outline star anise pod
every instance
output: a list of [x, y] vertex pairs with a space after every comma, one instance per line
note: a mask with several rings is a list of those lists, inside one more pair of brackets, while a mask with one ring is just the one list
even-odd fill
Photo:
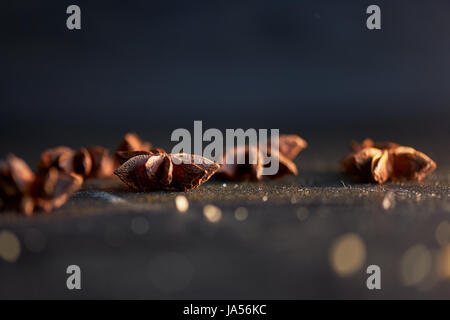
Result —
[[290, 160], [293, 160], [301, 151], [307, 147], [307, 142], [303, 139], [297, 135], [289, 134], [291, 135], [280, 135], [279, 140], [279, 152], [285, 157]]
[[365, 148], [389, 149], [395, 148], [400, 146], [399, 144], [392, 142], [375, 142], [371, 139], [369, 138], [365, 138], [360, 144], [356, 141], [352, 141], [351, 144], [351, 149], [355, 152], [359, 151]]
[[1, 203], [0, 207], [4, 209], [10, 209], [23, 211], [27, 213], [32, 212], [33, 208], [32, 204], [30, 205], [28, 194], [30, 195], [31, 187], [35, 179], [35, 175], [26, 163], [26, 162], [10, 153], [5, 160], [0, 160], [0, 195]]
[[117, 149], [117, 151], [150, 151], [151, 147], [152, 147], [151, 143], [147, 142], [143, 142], [140, 138], [136, 133], [127, 133], [119, 145]]
[[292, 174], [297, 175], [298, 173], [297, 167], [293, 161], [300, 152], [308, 146], [307, 142], [303, 139], [297, 135], [289, 134], [291, 135], [280, 135], [279, 140], [279, 152], [274, 154], [269, 143], [269, 155], [278, 159], [279, 163], [279, 169], [277, 173], [278, 174], [266, 176], [269, 178], [274, 179], [282, 177], [288, 174]]
[[65, 203], [70, 195], [81, 187], [83, 180], [79, 175], [74, 174], [70, 175], [54, 167], [50, 167], [48, 171], [42, 171], [35, 175], [23, 160], [10, 154], [6, 159], [0, 161], [0, 196], [3, 208], [15, 210], [23, 212], [28, 215], [31, 215], [35, 209], [42, 209], [46, 211], [59, 207]]
[[436, 169], [436, 163], [430, 158], [425, 154], [410, 147], [400, 146], [391, 150], [390, 151], [390, 156], [393, 160], [393, 168], [391, 176], [391, 180], [415, 180], [420, 181]]
[[114, 168], [114, 164], [108, 150], [100, 146], [96, 146], [88, 148], [80, 148], [77, 152], [67, 147], [61, 146], [56, 148], [48, 149], [42, 153], [38, 166], [38, 172], [46, 172], [51, 168], [56, 168], [61, 171], [70, 174], [74, 173], [80, 175], [84, 178], [104, 177], [112, 175]]
[[41, 209], [49, 213], [53, 209], [61, 207], [73, 193], [79, 190], [84, 180], [79, 175], [73, 174], [68, 174], [53, 167], [46, 172], [38, 173], [32, 185], [30, 193], [30, 197], [37, 209]]
[[69, 173], [69, 174], [73, 172], [82, 176], [83, 177], [87, 178], [91, 173], [93, 169], [93, 160], [89, 152], [86, 148], [80, 148], [78, 151], [73, 153], [72, 158], [71, 164], [72, 166], [68, 169], [70, 170], [63, 170], [64, 172]]
[[383, 183], [388, 180], [392, 172], [392, 163], [389, 157], [388, 151], [375, 148], [364, 148], [359, 151], [351, 153], [347, 157], [343, 159], [342, 164], [344, 172], [351, 176], [353, 180], [361, 182], [374, 182]]
[[116, 151], [114, 159], [115, 166], [116, 168], [122, 164], [121, 160], [118, 156], [117, 152], [143, 151], [148, 152], [151, 150], [152, 146], [151, 142], [146, 142], [142, 141], [138, 135], [135, 133], [131, 132], [126, 134], [125, 135], [120, 143], [117, 148]]
[[[219, 168], [218, 164], [210, 160], [200, 156], [180, 153], [181, 154], [168, 154], [164, 152], [160, 153], [148, 152], [137, 155], [130, 154], [132, 157], [122, 164], [114, 173], [125, 183], [132, 188], [138, 191], [155, 191], [159, 190], [172, 191], [186, 191], [197, 187], [207, 181]], [[125, 158], [125, 153], [122, 153], [122, 157]]]
[[61, 146], [49, 149], [48, 149], [41, 153], [40, 160], [38, 164], [38, 172], [46, 172], [49, 168], [54, 167], [62, 171], [70, 173], [73, 172], [73, 160], [74, 152], [71, 148], [64, 146]]
[[351, 147], [353, 151], [343, 159], [341, 163], [344, 172], [351, 176], [355, 181], [364, 182], [374, 182], [383, 183], [389, 180], [415, 180], [419, 181], [435, 170], [436, 166], [435, 162], [426, 155], [410, 147], [404, 147], [392, 142], [374, 142], [370, 139], [366, 139], [360, 144], [352, 142]]
[[110, 155], [109, 150], [103, 147], [99, 146], [95, 146], [87, 149], [88, 152], [91, 158], [92, 164], [92, 168], [90, 172], [87, 176], [88, 178], [107, 177], [112, 175], [114, 170], [114, 163], [113, 159]]
[[[255, 146], [237, 146], [230, 152], [224, 156], [223, 164], [217, 172], [216, 177], [220, 179], [234, 181], [242, 181], [246, 180], [253, 181], [257, 181], [262, 178], [263, 168], [263, 156], [260, 150]], [[234, 164], [227, 164], [227, 156], [234, 156]], [[244, 160], [244, 164], [238, 164], [237, 159], [241, 156]], [[250, 163], [250, 159], [255, 159], [254, 163]]]
[[115, 157], [121, 165], [133, 157], [140, 155], [141, 155], [161, 154], [166, 153], [164, 149], [160, 148], [153, 148], [148, 151], [118, 151], [115, 153]]
[[[220, 179], [235, 181], [246, 181], [244, 180], [256, 181], [261, 180], [264, 166], [263, 161], [263, 152], [256, 146], [237, 146], [232, 150], [227, 152], [224, 156], [223, 160], [224, 164], [217, 172], [216, 177]], [[279, 140], [279, 152], [274, 152], [269, 144], [267, 148], [267, 155], [272, 158], [272, 161], [279, 161], [279, 170], [275, 175], [267, 176], [272, 179], [279, 178], [287, 174], [292, 174], [297, 175], [298, 171], [296, 165], [292, 160], [297, 156], [300, 151], [307, 147], [306, 141], [296, 135], [280, 135]], [[237, 164], [237, 160], [239, 156], [245, 159], [245, 164]], [[227, 164], [226, 158], [234, 158], [234, 164]], [[251, 157], [257, 160], [252, 163], [249, 161]]]

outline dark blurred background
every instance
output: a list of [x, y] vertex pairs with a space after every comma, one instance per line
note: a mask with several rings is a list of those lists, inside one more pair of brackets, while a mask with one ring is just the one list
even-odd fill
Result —
[[[11, 151], [27, 160], [34, 169], [42, 149], [63, 144], [75, 148], [100, 144], [114, 149], [125, 132], [132, 130], [159, 147], [170, 147], [170, 133], [181, 126], [193, 130], [193, 120], [203, 120], [203, 128], [279, 128], [281, 132], [300, 134], [310, 145], [296, 161], [301, 174], [262, 184], [223, 184], [214, 180], [189, 194], [189, 213], [182, 215], [175, 210], [175, 193], [130, 193], [122, 186], [108, 188], [86, 182], [85, 187], [54, 213], [30, 218], [5, 214], [0, 221], [0, 229], [12, 232], [22, 250], [16, 264], [0, 260], [0, 298], [213, 298], [256, 299], [285, 298], [449, 298], [449, 284], [433, 277], [442, 263], [441, 252], [449, 259], [450, 246], [437, 238], [437, 229], [448, 228], [449, 199], [450, 77], [450, 0], [361, 0], [347, 1], [325, 0], [210, 0], [68, 1], [0, 1], [0, 157]], [[374, 185], [354, 185], [339, 174], [338, 161], [347, 151], [349, 140], [368, 137], [378, 140], [391, 140], [420, 149], [438, 163], [438, 169], [422, 183]], [[350, 233], [359, 236], [367, 252], [364, 266], [351, 277], [338, 277], [330, 265], [329, 252], [340, 236]], [[70, 264], [79, 264], [83, 271], [83, 290], [79, 293], [66, 290], [66, 268]], [[366, 290], [366, 263], [382, 266], [383, 292]], [[82, 30], [73, 32], [66, 28], [66, 8], [73, 3], [82, 7]], [[382, 7], [382, 31], [368, 31], [366, 8], [373, 3]], [[207, 203], [215, 204], [224, 212], [221, 222], [211, 225], [202, 213]], [[406, 286], [400, 275], [419, 272], [418, 286]], [[236, 207], [248, 208], [248, 219], [242, 222], [234, 219]], [[132, 226], [137, 223], [149, 229], [139, 236]], [[166, 282], [177, 285], [175, 292], [164, 292]], [[308, 216], [300, 219], [299, 212]]]
[[[381, 139], [396, 139], [406, 132], [413, 137], [426, 134], [436, 140], [449, 137], [450, 73], [450, 2], [446, 0], [344, 1], [326, 0], [188, 1], [182, 0], [162, 1], [34, 1], [13, 0], [1, 2], [1, 80], [0, 138], [2, 155], [10, 151], [22, 154], [28, 152], [35, 156], [41, 149], [57, 144], [87, 145], [104, 144], [113, 147], [125, 132], [133, 129], [149, 140], [169, 140], [171, 131], [180, 127], [192, 129], [194, 120], [203, 120], [205, 128], [278, 128], [308, 137], [344, 135], [349, 138], [362, 138], [368, 134]], [[366, 8], [371, 4], [380, 5], [382, 12], [382, 30], [372, 32], [366, 28]], [[71, 4], [80, 5], [82, 13], [82, 30], [72, 32], [66, 28], [66, 8]]]

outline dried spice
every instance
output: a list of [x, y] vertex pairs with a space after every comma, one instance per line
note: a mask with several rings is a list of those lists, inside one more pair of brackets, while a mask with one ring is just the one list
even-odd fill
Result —
[[28, 213], [34, 209], [30, 207], [29, 200], [26, 195], [30, 194], [31, 187], [35, 179], [35, 175], [26, 163], [21, 159], [11, 154], [4, 160], [0, 160], [0, 196], [2, 209], [10, 209], [24, 211]]
[[360, 143], [356, 141], [352, 141], [351, 144], [351, 149], [355, 152], [359, 151], [365, 148], [389, 149], [395, 148], [400, 146], [399, 144], [392, 142], [374, 142], [371, 138], [367, 138]]
[[117, 149], [117, 151], [149, 151], [152, 147], [151, 143], [147, 142], [143, 142], [140, 138], [136, 133], [127, 133], [119, 145]]
[[[238, 146], [240, 147], [235, 147], [231, 155], [234, 156], [234, 164], [227, 164], [226, 159], [227, 155], [224, 156], [224, 163], [217, 172], [216, 177], [220, 179], [234, 181], [242, 181], [246, 180], [253, 181], [257, 181], [262, 178], [263, 166], [263, 156], [259, 149], [255, 146]], [[236, 164], [237, 160], [240, 156], [243, 158], [245, 162], [244, 164]], [[250, 159], [255, 159], [254, 163], [250, 163]]]
[[298, 171], [297, 167], [294, 162], [290, 159], [286, 157], [280, 152], [275, 156], [272, 152], [272, 157], [278, 158], [279, 164], [279, 169], [277, 173], [278, 174], [266, 176], [269, 178], [274, 179], [276, 179], [282, 177], [289, 174], [298, 175]]
[[10, 154], [5, 160], [0, 161], [0, 195], [3, 209], [8, 209], [20, 211], [30, 216], [36, 209], [48, 211], [61, 206], [65, 203], [70, 195], [75, 192], [81, 187], [83, 180], [79, 175], [73, 174], [68, 174], [55, 167], [51, 167], [46, 171], [41, 170], [36, 176], [23, 160]]
[[392, 165], [389, 159], [387, 150], [383, 150], [369, 147], [360, 150], [349, 155], [341, 162], [345, 172], [351, 176], [355, 181], [364, 182], [372, 181], [373, 182], [384, 183], [390, 177], [392, 170]]
[[114, 162], [110, 155], [108, 150], [102, 147], [98, 146], [87, 148], [81, 148], [76, 152], [67, 147], [61, 146], [56, 148], [48, 149], [42, 153], [38, 166], [38, 172], [46, 172], [51, 168], [55, 168], [67, 174], [71, 174], [75, 173], [80, 175], [84, 178], [92, 178], [109, 176], [113, 174], [114, 166]]
[[64, 170], [64, 171], [69, 173], [73, 171], [74, 172], [84, 177], [88, 177], [90, 175], [93, 168], [93, 160], [89, 152], [86, 148], [81, 148], [74, 154], [72, 160], [71, 165], [72, 163], [72, 168], [69, 169], [71, 170]]
[[57, 147], [46, 150], [41, 154], [39, 163], [38, 164], [38, 172], [46, 172], [49, 168], [54, 167], [62, 171], [70, 173], [73, 172], [73, 160], [74, 152], [71, 148], [64, 146]]
[[156, 148], [154, 149], [150, 149], [150, 151], [118, 151], [115, 153], [115, 157], [121, 165], [133, 157], [140, 155], [148, 155], [155, 154], [166, 153], [164, 149], [160, 148]]
[[92, 169], [87, 178], [107, 177], [112, 175], [114, 171], [114, 163], [113, 159], [110, 155], [109, 150], [100, 146], [95, 146], [87, 149], [88, 152], [92, 160]]
[[219, 165], [212, 161], [201, 156], [185, 154], [178, 154], [156, 153], [149, 152], [146, 154], [134, 155], [113, 172], [125, 183], [132, 188], [138, 191], [155, 191], [159, 190], [172, 191], [186, 191], [197, 187], [207, 181], [218, 169]]
[[279, 140], [279, 152], [285, 157], [290, 160], [293, 160], [301, 151], [307, 147], [307, 142], [303, 139], [300, 137], [296, 135], [280, 135]]
[[143, 142], [137, 134], [132, 132], [125, 134], [116, 151], [114, 159], [115, 167], [116, 168], [122, 164], [123, 164], [123, 160], [118, 155], [119, 152], [125, 152], [140, 151], [149, 152], [153, 145], [149, 142]]
[[135, 133], [127, 133], [119, 144], [116, 151], [148, 151], [152, 148], [152, 144], [149, 142], [145, 142], [141, 140], [139, 136]]
[[436, 163], [430, 158], [425, 154], [410, 147], [399, 146], [390, 151], [390, 155], [393, 160], [393, 168], [391, 178], [393, 180], [401, 180], [403, 179], [420, 181], [436, 169]]
[[82, 186], [83, 180], [79, 175], [73, 174], [68, 174], [54, 168], [50, 168], [47, 172], [38, 174], [32, 185], [30, 193], [30, 200], [33, 201], [34, 205], [37, 209], [41, 209], [49, 213], [53, 209], [61, 207], [68, 199], [68, 198]]
[[[226, 153], [223, 159], [224, 165], [222, 165], [215, 176], [220, 179], [234, 181], [256, 181], [261, 180], [264, 166], [263, 161], [263, 152], [256, 146], [239, 146]], [[297, 156], [300, 151], [307, 147], [307, 142], [297, 135], [280, 135], [279, 140], [279, 152], [275, 153], [270, 144], [267, 146], [267, 155], [272, 158], [272, 161], [279, 161], [279, 169], [277, 174], [266, 177], [272, 179], [276, 179], [288, 174], [298, 175], [298, 171], [296, 165], [292, 160]], [[238, 157], [243, 157], [245, 160], [244, 164], [237, 164]], [[234, 164], [227, 164], [226, 158], [234, 158]], [[250, 163], [249, 159], [256, 159], [255, 163]]]
[[383, 183], [389, 180], [395, 181], [400, 180], [415, 180], [419, 181], [435, 170], [436, 166], [435, 162], [426, 155], [410, 147], [404, 147], [392, 142], [375, 142], [370, 139], [365, 139], [362, 143], [352, 142], [351, 146], [352, 152], [343, 159], [341, 163], [344, 172], [348, 174], [353, 180], [361, 182], [372, 182]]

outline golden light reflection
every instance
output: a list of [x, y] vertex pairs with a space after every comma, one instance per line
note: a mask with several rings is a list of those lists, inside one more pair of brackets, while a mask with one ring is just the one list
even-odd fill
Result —
[[439, 251], [437, 261], [437, 268], [438, 274], [441, 278], [446, 279], [450, 279], [450, 244], [448, 244]]
[[220, 209], [216, 206], [209, 204], [205, 206], [204, 205], [203, 211], [204, 215], [208, 221], [212, 223], [216, 223], [220, 221], [222, 217], [222, 213]]
[[394, 207], [395, 205], [395, 196], [392, 192], [388, 192], [383, 199], [382, 204], [382, 206], [384, 210], [388, 210]]
[[330, 253], [330, 260], [332, 268], [339, 276], [348, 276], [352, 274], [360, 269], [364, 263], [366, 258], [366, 249], [363, 241], [359, 235], [354, 233], [349, 233], [341, 236], [335, 240], [332, 246]]
[[184, 196], [182, 195], [180, 195], [175, 198], [175, 202], [177, 210], [181, 213], [185, 213], [189, 208], [189, 203], [188, 199]]
[[4, 259], [5, 261], [13, 263], [19, 258], [21, 251], [21, 245], [19, 240], [17, 236], [13, 233], [5, 230], [6, 231], [0, 231], [0, 258]]
[[414, 286], [420, 284], [427, 276], [432, 269], [432, 255], [430, 251], [422, 244], [417, 244], [408, 249], [403, 255], [401, 259], [400, 268], [401, 277], [404, 285], [407, 286]]

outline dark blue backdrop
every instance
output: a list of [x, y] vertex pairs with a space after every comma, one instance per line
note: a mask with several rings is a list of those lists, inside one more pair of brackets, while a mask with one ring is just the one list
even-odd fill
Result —
[[[42, 137], [75, 137], [88, 128], [92, 137], [102, 133], [117, 138], [129, 129], [145, 132], [161, 130], [165, 133], [179, 127], [192, 127], [193, 120], [203, 120], [205, 127], [233, 128], [238, 127], [279, 128], [289, 130], [327, 130], [351, 132], [352, 128], [402, 127], [398, 130], [411, 130], [412, 126], [449, 134], [450, 76], [450, 2], [445, 0], [396, 0], [382, 1], [290, 0], [188, 1], [184, 0], [132, 1], [16, 1], [2, 1], [0, 6], [1, 22], [0, 78], [1, 84], [0, 134], [2, 143], [8, 146], [11, 136], [23, 140], [29, 136], [40, 146]], [[382, 31], [370, 31], [365, 28], [366, 6], [376, 3], [382, 8]], [[82, 31], [66, 30], [66, 6], [75, 3], [82, 9]]]

